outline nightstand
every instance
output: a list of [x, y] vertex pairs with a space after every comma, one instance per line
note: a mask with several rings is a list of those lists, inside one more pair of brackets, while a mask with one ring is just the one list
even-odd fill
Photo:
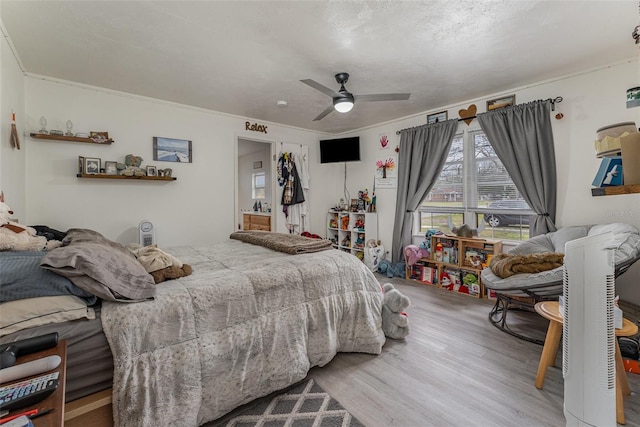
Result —
[[[57, 355], [61, 358], [61, 362], [59, 366], [52, 370], [25, 378], [31, 378], [59, 371], [59, 386], [51, 395], [36, 404], [11, 411], [9, 415], [20, 413], [37, 408], [40, 412], [52, 409], [54, 410], [47, 414], [32, 420], [35, 427], [62, 427], [64, 424], [65, 388], [66, 378], [66, 363], [67, 351], [66, 340], [60, 340], [56, 346], [49, 349], [17, 357], [17, 365], [44, 357], [53, 355]], [[10, 382], [17, 382], [18, 380]]]

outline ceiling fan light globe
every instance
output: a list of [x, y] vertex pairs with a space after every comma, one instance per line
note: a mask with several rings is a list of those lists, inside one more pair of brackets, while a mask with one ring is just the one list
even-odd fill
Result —
[[334, 106], [335, 110], [341, 113], [345, 113], [351, 111], [354, 105], [352, 101], [347, 99], [342, 99], [335, 102], [334, 101]]

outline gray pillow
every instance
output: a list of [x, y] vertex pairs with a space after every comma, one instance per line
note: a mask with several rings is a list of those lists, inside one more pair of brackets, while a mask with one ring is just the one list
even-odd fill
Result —
[[49, 296], [72, 295], [82, 298], [89, 305], [93, 305], [97, 300], [96, 296], [80, 288], [67, 279], [44, 269], [39, 266], [46, 252], [42, 251], [33, 252], [27, 251], [0, 251], [0, 303], [23, 299]]
[[41, 266], [58, 274], [68, 278], [77, 286], [105, 300], [125, 302], [134, 302], [154, 298], [156, 289], [153, 278], [126, 248], [118, 243], [108, 240], [95, 231], [74, 229], [70, 230], [64, 241], [66, 245], [48, 252], [42, 259]]

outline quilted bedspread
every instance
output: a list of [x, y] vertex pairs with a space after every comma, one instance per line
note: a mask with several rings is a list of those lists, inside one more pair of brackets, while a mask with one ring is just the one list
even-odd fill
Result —
[[381, 325], [382, 296], [380, 286], [371, 272], [355, 257], [337, 250], [329, 250], [308, 254], [290, 255], [230, 239], [224, 243], [203, 247], [180, 247], [166, 250], [194, 268], [193, 275], [159, 284], [155, 300], [136, 303], [104, 302], [102, 310], [103, 328], [114, 355], [113, 410], [115, 426], [196, 426], [218, 418], [242, 404], [290, 385], [304, 378], [311, 367], [325, 365], [339, 352], [361, 352], [379, 354], [385, 340]]

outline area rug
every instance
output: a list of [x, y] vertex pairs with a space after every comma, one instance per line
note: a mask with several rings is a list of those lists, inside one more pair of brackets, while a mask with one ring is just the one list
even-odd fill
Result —
[[344, 409], [342, 405], [317, 385], [313, 379], [309, 379], [286, 390], [276, 395], [270, 395], [250, 403], [203, 427], [283, 427], [287, 426], [296, 427], [365, 427], [361, 422]]

